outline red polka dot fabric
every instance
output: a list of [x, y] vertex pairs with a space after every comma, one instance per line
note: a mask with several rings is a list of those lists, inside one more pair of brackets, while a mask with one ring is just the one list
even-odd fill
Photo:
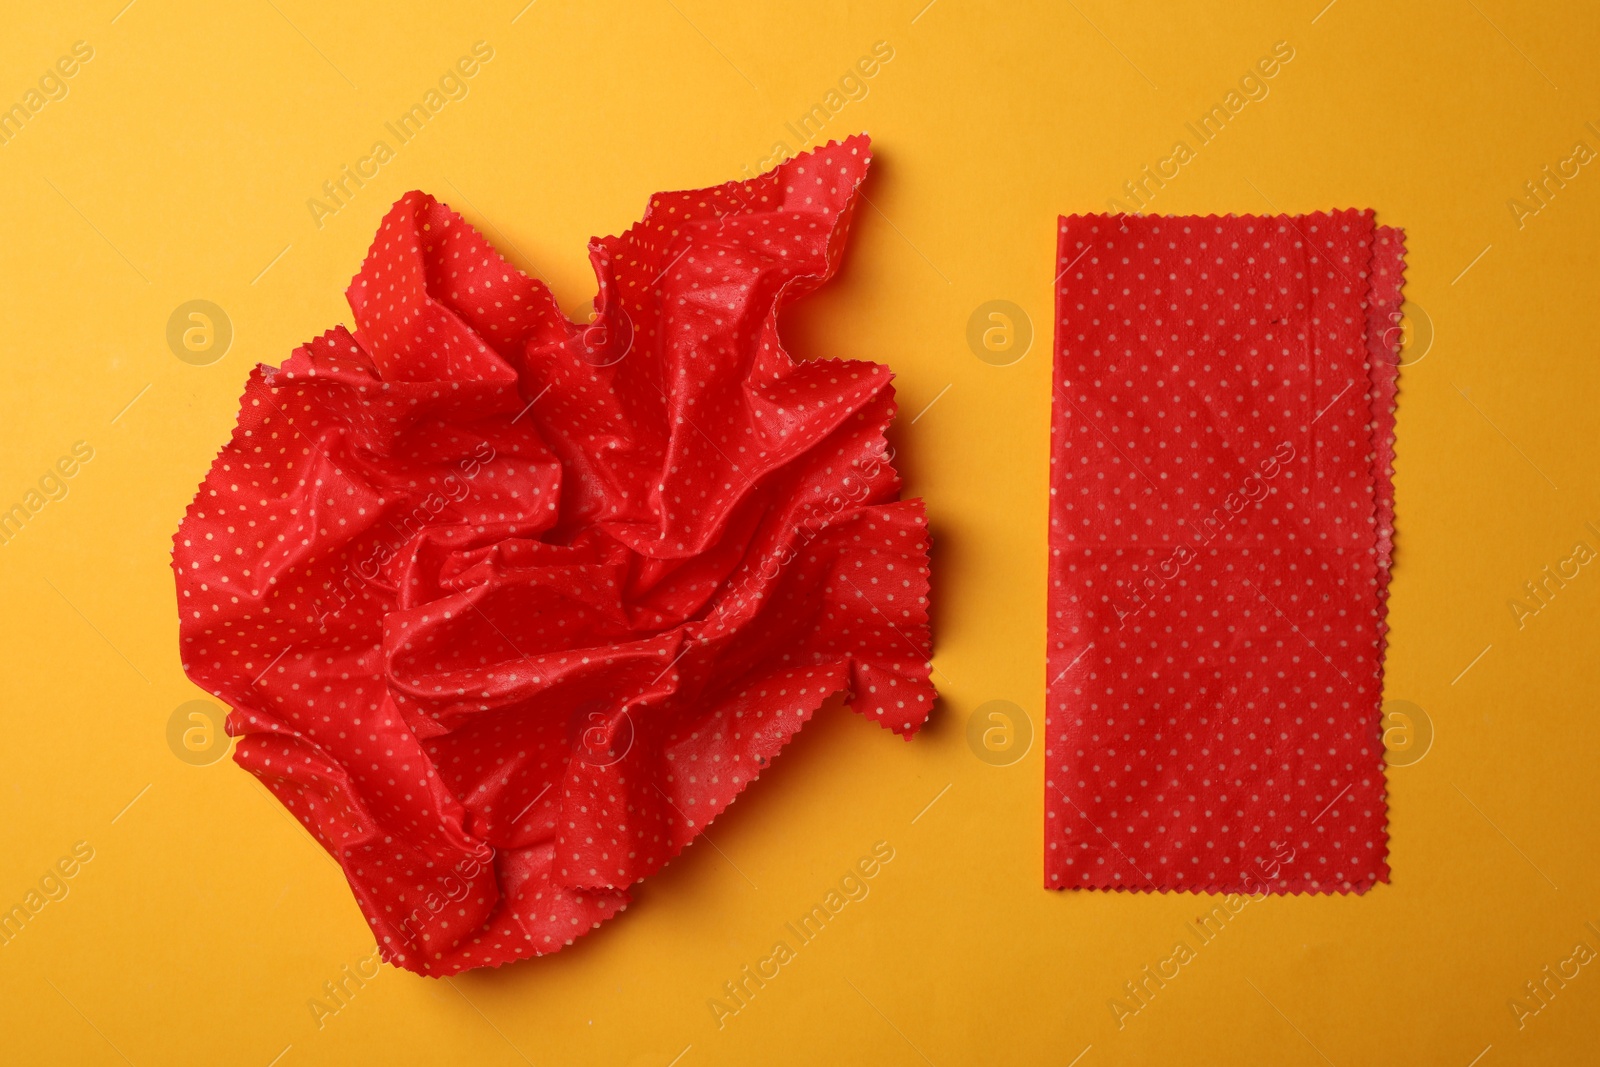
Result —
[[1393, 541], [1392, 459], [1403, 258], [1402, 232], [1375, 225], [1372, 212], [1344, 211], [1292, 217], [1075, 216], [1060, 219], [1051, 461], [1045, 883], [1048, 887], [1245, 893], [1360, 892], [1388, 879], [1385, 788], [1380, 716], [1387, 588]]
[[386, 960], [434, 977], [557, 951], [627, 906], [629, 886], [660, 869], [750, 784], [831, 694], [846, 693], [855, 711], [908, 738], [929, 716], [928, 531], [921, 501], [902, 501], [884, 435], [896, 410], [889, 368], [864, 360], [793, 360], [778, 341], [777, 312], [835, 274], [870, 153], [857, 136], [796, 158], [756, 180], [653, 197], [641, 223], [588, 246], [599, 285], [592, 322], [570, 323], [544, 285], [519, 273], [453, 211], [423, 193], [406, 194], [387, 215], [347, 296], [355, 319], [250, 375], [236, 430], [208, 473], [174, 540], [183, 665], [193, 680], [228, 703], [237, 762], [257, 776], [343, 867]]

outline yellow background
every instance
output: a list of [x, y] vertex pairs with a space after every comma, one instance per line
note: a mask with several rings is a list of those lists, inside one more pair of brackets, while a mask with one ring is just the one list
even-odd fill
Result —
[[[1600, 949], [1595, 687], [1600, 564], [1591, 563], [1520, 629], [1507, 601], [1600, 523], [1595, 433], [1600, 172], [1588, 165], [1520, 226], [1506, 202], [1583, 140], [1600, 149], [1600, 26], [1592, 5], [1471, 0], [1184, 4], [1040, 3], [650, 0], [341, 5], [294, 0], [109, 0], [93, 4], [7, 4], [0, 36], [0, 106], [18, 99], [79, 39], [95, 55], [0, 153], [0, 507], [9, 507], [80, 439], [96, 456], [0, 553], [0, 908], [16, 904], [78, 840], [94, 857], [0, 954], [0, 1060], [7, 1063], [484, 1064], [986, 1063], [1563, 1064], [1594, 1061], [1600, 969], [1591, 963], [1521, 1028], [1506, 1002], [1583, 940]], [[384, 210], [410, 187], [448, 200], [575, 311], [593, 294], [584, 240], [626, 227], [653, 191], [711, 184], [755, 168], [876, 41], [895, 54], [824, 132], [871, 131], [878, 156], [843, 274], [786, 319], [796, 354], [876, 358], [900, 374], [899, 462], [934, 524], [938, 711], [909, 745], [838, 708], [825, 711], [763, 779], [614, 921], [559, 956], [441, 983], [387, 968], [320, 1023], [307, 1002], [372, 950], [366, 927], [335, 865], [231, 762], [191, 767], [167, 747], [168, 717], [199, 693], [180, 672], [168, 539], [231, 422], [247, 371], [349, 316], [341, 294]], [[1106, 1002], [1182, 937], [1203, 900], [1041, 890], [1042, 745], [1009, 767], [983, 763], [967, 745], [966, 720], [986, 700], [1011, 700], [1042, 726], [1051, 270], [1056, 213], [1099, 210], [1281, 40], [1296, 56], [1152, 203], [1166, 213], [1299, 211], [1367, 205], [1409, 233], [1409, 298], [1435, 325], [1433, 347], [1403, 374], [1398, 436], [1399, 537], [1386, 696], [1423, 707], [1437, 735], [1424, 759], [1390, 773], [1393, 882], [1362, 898], [1276, 899], [1250, 906], [1119, 1031]], [[706, 1004], [880, 839], [896, 857], [818, 939], [720, 1030]], [[305, 205], [478, 39], [496, 50], [469, 87], [320, 230]], [[231, 351], [208, 367], [180, 362], [164, 339], [172, 309], [200, 297], [224, 308], [235, 329]], [[967, 348], [967, 316], [993, 298], [1028, 310], [1037, 336], [1019, 363], [995, 368]]]

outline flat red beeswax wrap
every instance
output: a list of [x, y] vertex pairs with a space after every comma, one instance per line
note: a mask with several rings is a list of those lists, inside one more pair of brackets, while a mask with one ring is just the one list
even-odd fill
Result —
[[234, 436], [213, 464], [175, 538], [183, 665], [196, 682], [230, 704], [237, 761], [256, 775], [341, 864], [386, 960], [434, 976], [556, 951], [627, 905], [627, 888], [676, 856], [752, 781], [831, 693], [847, 692], [855, 710], [903, 736], [916, 732], [930, 712], [927, 531], [921, 501], [902, 501], [883, 433], [896, 412], [889, 368], [866, 361], [790, 359], [777, 338], [777, 310], [821, 285], [836, 272], [870, 149], [861, 135], [799, 157], [752, 181], [653, 197], [643, 222], [588, 247], [599, 285], [593, 323], [569, 323], [543, 283], [526, 278], [448, 207], [415, 192], [389, 212], [348, 295], [357, 328], [337, 328], [250, 376]]
[[1403, 246], [1399, 230], [1375, 227], [1370, 212], [1344, 211], [1297, 217], [1068, 217], [1060, 225], [1052, 439], [1045, 878], [1047, 887], [1238, 892], [1362, 892], [1389, 877], [1380, 710], [1387, 588], [1393, 537], [1392, 447]]

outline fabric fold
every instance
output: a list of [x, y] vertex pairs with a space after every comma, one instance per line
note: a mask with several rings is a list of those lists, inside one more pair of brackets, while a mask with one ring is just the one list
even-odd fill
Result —
[[1073, 216], [1060, 220], [1052, 441], [1045, 885], [1053, 887], [1244, 892], [1362, 892], [1389, 877], [1380, 711], [1387, 585], [1393, 531], [1392, 440], [1403, 245], [1400, 231], [1375, 226], [1371, 212], [1341, 211], [1296, 217]]

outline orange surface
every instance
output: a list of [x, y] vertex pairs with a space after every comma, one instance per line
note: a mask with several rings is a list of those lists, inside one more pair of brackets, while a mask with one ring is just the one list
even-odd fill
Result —
[[[6, 685], [0, 800], [0, 905], [28, 916], [0, 942], [0, 1062], [113, 1064], [572, 1063], [980, 1063], [1567, 1064], [1591, 1061], [1600, 996], [1595, 643], [1600, 638], [1594, 314], [1600, 234], [1598, 15], [1586, 5], [1467, 2], [1183, 5], [903, 3], [523, 2], [404, 6], [118, 0], [8, 9], [0, 49], [0, 126], [6, 388], [0, 391], [0, 511], [24, 509], [0, 544], [0, 653]], [[614, 921], [557, 957], [439, 983], [376, 965], [364, 923], [333, 862], [223, 752], [206, 704], [179, 671], [168, 539], [228, 428], [246, 372], [348, 316], [341, 294], [384, 210], [410, 187], [448, 200], [577, 312], [593, 293], [583, 241], [634, 221], [650, 193], [754, 173], [819, 129], [823, 138], [870, 130], [877, 160], [843, 273], [784, 322], [796, 353], [876, 358], [899, 371], [897, 457], [934, 524], [938, 711], [909, 745], [837, 708], [824, 713], [743, 798]], [[1398, 541], [1388, 664], [1393, 882], [1364, 897], [1252, 901], [1203, 942], [1187, 926], [1218, 902], [1191, 897], [1045, 893], [1040, 886], [1044, 587], [1051, 272], [1056, 214], [1129, 202], [1124, 182], [1142, 182], [1149, 211], [1189, 213], [1368, 207], [1408, 232], [1412, 340], [1399, 408]], [[786, 929], [875, 851], [891, 855], [815, 937], [796, 947]], [[988, 351], [968, 321], [991, 300], [1017, 305], [1011, 352]], [[793, 956], [740, 1005], [725, 992], [783, 939]], [[1192, 956], [1130, 1011], [1126, 986], [1173, 959], [1182, 940]], [[436, 88], [438, 110], [403, 144], [385, 128]], [[458, 89], [439, 78], [479, 42], [493, 53]], [[1200, 145], [1188, 127], [1237, 92], [1222, 131]], [[347, 166], [371, 175], [352, 195], [326, 195]], [[1288, 49], [1272, 78], [1243, 79]]]

